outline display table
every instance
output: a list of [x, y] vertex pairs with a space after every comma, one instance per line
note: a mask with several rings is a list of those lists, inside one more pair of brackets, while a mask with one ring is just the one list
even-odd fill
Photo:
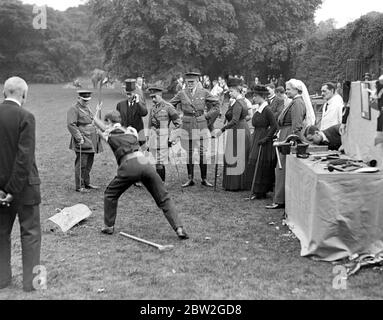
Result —
[[325, 168], [326, 164], [317, 162], [307, 159], [299, 159], [292, 155], [288, 155], [286, 163], [286, 202], [287, 224], [300, 241], [301, 245], [301, 255], [314, 257], [324, 261], [334, 261], [348, 257], [355, 253], [376, 253], [383, 250], [383, 173], [356, 173], [330, 172]]

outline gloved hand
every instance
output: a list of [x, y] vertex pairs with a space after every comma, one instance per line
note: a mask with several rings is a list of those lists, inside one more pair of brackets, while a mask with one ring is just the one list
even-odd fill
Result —
[[267, 143], [269, 139], [267, 138], [262, 138], [264, 139], [260, 139], [258, 142], [258, 145], [263, 145], [267, 144]]

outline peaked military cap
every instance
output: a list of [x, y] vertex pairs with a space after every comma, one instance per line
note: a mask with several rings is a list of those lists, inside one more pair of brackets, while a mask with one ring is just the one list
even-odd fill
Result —
[[196, 72], [189, 72], [185, 73], [185, 78], [190, 78], [188, 79], [193, 78], [198, 78], [202, 75], [200, 73]]
[[126, 79], [125, 82], [125, 91], [127, 92], [131, 92], [135, 91], [136, 87], [136, 79]]
[[149, 87], [148, 90], [150, 94], [151, 97], [157, 95], [158, 93], [162, 93], [164, 91], [161, 87], [157, 86], [151, 86], [153, 87]]
[[77, 92], [80, 98], [86, 101], [87, 101], [91, 100], [91, 96], [92, 92], [88, 90], [78, 90]]

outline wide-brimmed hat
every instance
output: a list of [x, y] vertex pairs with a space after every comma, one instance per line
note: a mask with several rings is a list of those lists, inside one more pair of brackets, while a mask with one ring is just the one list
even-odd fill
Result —
[[241, 79], [239, 78], [228, 78], [227, 82], [227, 86], [230, 87], [234, 87], [241, 86], [243, 83]]
[[251, 93], [254, 94], [263, 95], [267, 94], [268, 96], [269, 92], [266, 86], [264, 85], [256, 85], [251, 88]]

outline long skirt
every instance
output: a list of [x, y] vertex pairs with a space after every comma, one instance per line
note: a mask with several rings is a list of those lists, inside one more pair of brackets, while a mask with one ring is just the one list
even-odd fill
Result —
[[[262, 139], [266, 137], [267, 132], [267, 128], [257, 128], [254, 132], [252, 138], [252, 142], [249, 155], [248, 167], [248, 171], [252, 181], [252, 188], [251, 190], [253, 194], [265, 194], [273, 191], [274, 181], [275, 183], [275, 177], [276, 157], [275, 150], [273, 147], [273, 141], [270, 141], [263, 145], [259, 145], [258, 142]], [[258, 166], [257, 164], [258, 158], [259, 160]], [[254, 171], [257, 167], [257, 172]]]
[[247, 164], [250, 142], [250, 132], [247, 124], [245, 120], [241, 120], [236, 128], [227, 130], [226, 135], [226, 144], [224, 160], [223, 185], [224, 190], [229, 191], [233, 191], [250, 190], [251, 184], [251, 179], [249, 179]]

